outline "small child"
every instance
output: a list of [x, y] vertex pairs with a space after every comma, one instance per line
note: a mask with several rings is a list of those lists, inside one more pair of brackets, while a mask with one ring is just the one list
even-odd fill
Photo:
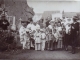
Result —
[[61, 49], [62, 49], [62, 43], [63, 45], [62, 40], [62, 31], [59, 31], [58, 34], [58, 48]]
[[66, 47], [66, 43], [65, 39], [66, 35], [66, 31], [65, 26], [62, 30], [62, 37], [63, 45], [63, 49], [67, 48]]
[[37, 28], [35, 33], [34, 34], [35, 46], [35, 50], [41, 50], [41, 35], [40, 30], [41, 29]]
[[50, 28], [49, 33], [49, 49], [47, 50], [53, 50], [53, 37], [54, 37], [52, 33], [52, 30]]
[[48, 50], [49, 48], [49, 29], [50, 28], [46, 27], [46, 39], [45, 46], [45, 50]]
[[56, 50], [57, 49], [58, 39], [58, 35], [56, 29], [54, 29], [53, 32], [53, 34], [55, 38], [53, 39], [55, 39], [54, 42], [54, 49]]
[[44, 51], [45, 47], [45, 43], [46, 35], [43, 30], [42, 28], [41, 30], [41, 50]]

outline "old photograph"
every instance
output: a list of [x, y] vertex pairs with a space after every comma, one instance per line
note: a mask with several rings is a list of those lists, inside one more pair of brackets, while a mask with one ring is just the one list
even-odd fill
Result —
[[80, 0], [0, 0], [0, 60], [79, 60], [80, 58]]

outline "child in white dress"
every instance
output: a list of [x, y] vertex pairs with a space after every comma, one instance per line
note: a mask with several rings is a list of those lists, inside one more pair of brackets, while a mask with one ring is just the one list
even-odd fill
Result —
[[35, 50], [41, 50], [41, 35], [40, 30], [41, 29], [37, 28], [35, 33], [34, 34], [35, 46]]
[[44, 51], [45, 47], [45, 45], [46, 35], [43, 30], [42, 28], [41, 30], [41, 50]]

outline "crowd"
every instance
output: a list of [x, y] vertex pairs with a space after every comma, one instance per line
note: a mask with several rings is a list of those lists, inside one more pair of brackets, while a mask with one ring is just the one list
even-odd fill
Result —
[[68, 50], [68, 45], [71, 45], [72, 47], [72, 51], [70, 52], [75, 53], [76, 51], [77, 42], [77, 38], [79, 35], [79, 22], [78, 24], [77, 20], [76, 16], [71, 19], [73, 20], [67, 19], [68, 22], [62, 22], [67, 20], [63, 20], [58, 18], [59, 19], [50, 20], [46, 22], [46, 26], [44, 26], [43, 22], [38, 22], [40, 21], [36, 22], [33, 22], [33, 21], [30, 17], [29, 21], [31, 22], [25, 21], [21, 21], [22, 26], [21, 27], [19, 31], [20, 37], [20, 41], [22, 45], [23, 49], [27, 49], [34, 48], [36, 50], [42, 51], [47, 50], [51, 51], [59, 49], [62, 50], [63, 49]]
[[[22, 45], [22, 49], [32, 49], [32, 48], [36, 50], [42, 51], [47, 50], [51, 51], [55, 50], [59, 50], [57, 49], [61, 50], [63, 49], [68, 50], [68, 48], [69, 44], [72, 48], [72, 51], [70, 52], [75, 53], [76, 51], [76, 46], [78, 46], [78, 39], [77, 39], [79, 35], [79, 23], [76, 21], [78, 20], [76, 16], [72, 17], [74, 18], [64, 18], [66, 19], [55, 18], [52, 20], [47, 19], [45, 23], [43, 22], [44, 20], [42, 19], [36, 22], [34, 22], [32, 18], [29, 18], [28, 21], [23, 21], [22, 19], [21, 24], [21, 26], [19, 30], [20, 40], [20, 41]], [[9, 26], [10, 24], [6, 18], [5, 14], [2, 14], [0, 17], [0, 42], [1, 46], [0, 44], [0, 49], [6, 45], [8, 49], [9, 49], [9, 48], [12, 44], [14, 40], [13, 32], [14, 33], [10, 28], [9, 30]]]

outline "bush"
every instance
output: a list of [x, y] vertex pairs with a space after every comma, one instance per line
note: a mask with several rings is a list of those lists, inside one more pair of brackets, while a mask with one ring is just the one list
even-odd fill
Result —
[[14, 42], [14, 35], [13, 37], [11, 33], [4, 32], [0, 32], [0, 50], [3, 51], [10, 49], [11, 49], [15, 46], [13, 45], [17, 45], [15, 43], [17, 42]]

